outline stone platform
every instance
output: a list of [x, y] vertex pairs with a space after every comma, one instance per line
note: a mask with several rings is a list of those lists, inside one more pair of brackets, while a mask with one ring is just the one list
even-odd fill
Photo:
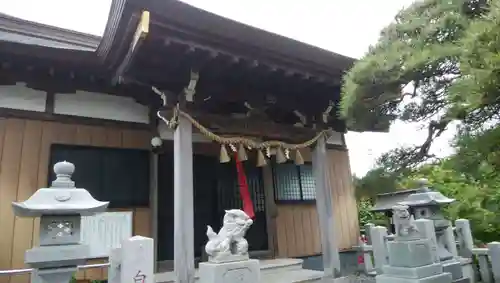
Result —
[[[323, 275], [323, 271], [308, 270], [302, 268], [303, 259], [293, 259], [282, 259], [260, 260], [261, 278], [261, 283], [293, 283], [320, 282]], [[155, 274], [155, 282], [160, 283], [174, 283], [174, 276], [173, 272], [164, 272]], [[199, 280], [199, 274], [197, 269], [195, 276], [198, 283]], [[335, 280], [335, 282], [347, 282], [349, 281], [341, 281]]]

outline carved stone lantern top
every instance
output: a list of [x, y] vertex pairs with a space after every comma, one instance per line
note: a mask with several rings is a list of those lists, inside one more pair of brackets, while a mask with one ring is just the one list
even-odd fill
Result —
[[449, 204], [455, 201], [455, 199], [448, 198], [439, 192], [431, 190], [428, 186], [428, 181], [425, 179], [418, 180], [419, 188], [418, 192], [408, 195], [406, 199], [398, 204], [405, 205], [411, 207], [434, 206], [439, 206]]
[[78, 215], [86, 216], [105, 211], [109, 203], [95, 200], [87, 190], [82, 188], [76, 188], [74, 182], [71, 177], [75, 170], [75, 166], [69, 162], [63, 161], [55, 164], [53, 168], [56, 178], [49, 188], [40, 188], [27, 200], [23, 202], [13, 202], [12, 204], [15, 215], [21, 217], [39, 217], [43, 215]]

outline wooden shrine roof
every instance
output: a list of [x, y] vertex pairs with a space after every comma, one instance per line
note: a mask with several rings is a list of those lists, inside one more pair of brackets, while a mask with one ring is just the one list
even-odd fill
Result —
[[220, 55], [226, 55], [246, 61], [251, 61], [249, 65], [260, 64], [269, 65], [270, 68], [282, 69], [286, 72], [296, 72], [318, 77], [329, 76], [326, 80], [333, 84], [335, 79], [354, 63], [354, 59], [349, 57], [338, 54], [279, 35], [240, 23], [206, 11], [176, 0], [159, 1], [155, 0], [113, 0], [107, 24], [103, 38], [98, 50], [99, 55], [108, 60], [118, 60], [125, 54], [115, 54], [125, 51], [121, 48], [128, 49], [129, 45], [121, 43], [131, 43], [142, 11], [146, 10], [151, 13], [151, 36], [160, 38], [163, 42], [154, 47], [161, 49], [166, 45], [173, 44], [182, 45], [193, 52], [200, 49], [213, 57]]
[[100, 42], [100, 37], [38, 23], [14, 17], [6, 14], [0, 13], [0, 61], [3, 70], [15, 65], [19, 67], [22, 65], [30, 69], [41, 68], [54, 68], [58, 69], [62, 68], [68, 71], [78, 71], [84, 69], [91, 69], [94, 73], [101, 67], [95, 52]]
[[220, 112], [222, 105], [247, 102], [251, 105], [260, 107], [272, 101], [286, 112], [297, 110], [316, 121], [331, 102], [335, 105], [330, 126], [343, 131], [345, 128], [342, 121], [338, 120], [336, 112], [340, 99], [340, 90], [342, 75], [353, 64], [354, 59], [331, 52], [222, 17], [175, 0], [162, 1], [148, 0], [113, 0], [106, 28], [101, 42], [97, 50], [98, 56], [114, 76], [114, 82], [136, 82], [176, 93], [180, 92], [189, 82], [191, 70], [198, 72], [200, 77], [197, 87], [195, 103], [203, 103], [204, 110]]
[[129, 93], [149, 106], [152, 98], [158, 104], [159, 98], [151, 92], [151, 86], [156, 86], [170, 95], [178, 93], [189, 83], [191, 70], [197, 71], [200, 76], [196, 89], [194, 109], [223, 116], [247, 111], [242, 102], [247, 102], [259, 113], [266, 112], [265, 117], [277, 123], [294, 124], [297, 120], [295, 109], [308, 118], [307, 127], [317, 125], [329, 103], [334, 103], [327, 126], [339, 131], [345, 131], [345, 123], [338, 119], [336, 114], [340, 98], [341, 75], [354, 63], [353, 59], [230, 20], [175, 0], [113, 0], [103, 38], [32, 22], [0, 14], [0, 59], [2, 76], [0, 83], [9, 83], [18, 79], [36, 81], [37, 89], [56, 85], [63, 89], [93, 89], [97, 92]]

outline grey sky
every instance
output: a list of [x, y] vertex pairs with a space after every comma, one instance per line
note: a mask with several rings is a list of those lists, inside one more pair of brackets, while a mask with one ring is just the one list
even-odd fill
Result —
[[[263, 29], [289, 37], [339, 53], [358, 58], [362, 56], [369, 46], [377, 41], [379, 31], [390, 22], [398, 11], [413, 2], [412, 0], [359, 0], [355, 1], [331, 0], [190, 0], [182, 1], [217, 14]], [[0, 12], [34, 21], [87, 33], [102, 35], [108, 15], [110, 0], [14, 0], [0, 0]], [[408, 125], [397, 123], [391, 127], [390, 133], [348, 133], [347, 138], [352, 170], [357, 175], [363, 175], [372, 167], [374, 159], [382, 153], [401, 145], [418, 143], [425, 138], [425, 132], [420, 131], [418, 125]], [[453, 133], [446, 133], [434, 147], [434, 153], [445, 155], [451, 153], [451, 148], [447, 145]]]

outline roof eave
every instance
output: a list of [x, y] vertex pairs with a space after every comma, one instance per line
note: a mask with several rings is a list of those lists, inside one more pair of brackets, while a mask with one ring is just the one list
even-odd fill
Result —
[[65, 29], [26, 20], [11, 16], [6, 14], [0, 13], [0, 31], [4, 31], [10, 33], [57, 42], [74, 45], [76, 49], [91, 49], [96, 50], [102, 37]]
[[[129, 24], [124, 17], [124, 12], [130, 13], [139, 13], [146, 9], [157, 16], [161, 16], [166, 25], [182, 26], [189, 30], [189, 34], [196, 37], [210, 35], [210, 37], [216, 37], [225, 42], [259, 49], [266, 53], [273, 54], [295, 61], [302, 66], [313, 66], [317, 69], [342, 72], [350, 68], [355, 61], [354, 58], [338, 54], [288, 38], [249, 26], [197, 8], [182, 2], [174, 0], [168, 1], [136, 0], [113, 0], [103, 38], [97, 52], [102, 61], [110, 57], [123, 55], [121, 51], [119, 55], [115, 54], [111, 50], [118, 40], [117, 35], [123, 32]], [[128, 45], [132, 41], [131, 37], [125, 42], [122, 37], [122, 44]], [[132, 12], [129, 9], [136, 10]]]

